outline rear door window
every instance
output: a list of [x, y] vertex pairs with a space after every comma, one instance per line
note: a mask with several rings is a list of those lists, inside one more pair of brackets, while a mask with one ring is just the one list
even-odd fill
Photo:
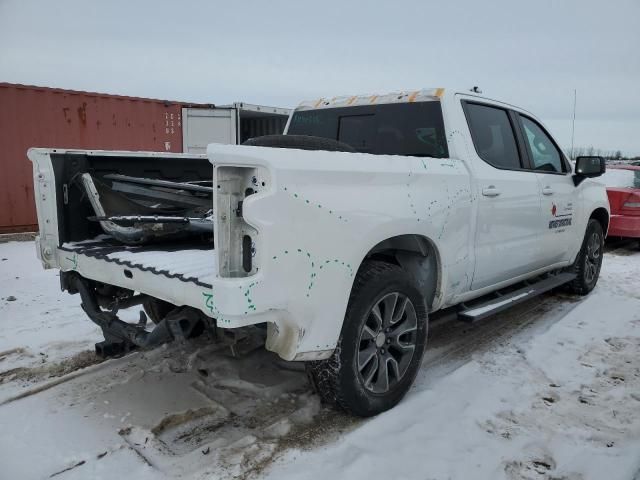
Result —
[[465, 112], [475, 148], [480, 158], [494, 167], [502, 169], [521, 169], [522, 165], [513, 128], [507, 111], [497, 107], [472, 103], [465, 103]]

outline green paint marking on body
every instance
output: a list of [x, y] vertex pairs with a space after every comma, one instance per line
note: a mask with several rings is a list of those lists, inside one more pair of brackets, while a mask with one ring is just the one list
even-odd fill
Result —
[[228, 323], [232, 322], [228, 319], [225, 319], [221, 313], [215, 305], [214, 297], [213, 293], [203, 292], [202, 293], [204, 300], [205, 307], [209, 312], [213, 318], [215, 318], [218, 323]]
[[257, 282], [253, 282], [249, 284], [246, 288], [244, 292], [244, 295], [246, 299], [247, 305], [247, 310], [243, 313], [248, 314], [250, 310], [251, 311], [256, 311], [256, 306], [251, 297], [251, 290], [260, 283], [258, 280]]
[[[347, 270], [350, 277], [352, 277], [354, 273], [350, 264], [336, 258], [323, 260], [324, 262], [315, 260], [311, 253], [301, 248], [296, 248], [294, 252], [296, 252], [304, 256], [306, 256], [309, 262], [309, 281], [306, 290], [306, 297], [310, 297], [316, 282], [319, 271], [323, 271], [325, 266], [329, 264], [339, 265]], [[255, 306], [250, 305], [248, 309], [255, 309]], [[288, 254], [289, 250], [285, 250], [284, 253]], [[315, 269], [318, 263], [318, 271]], [[250, 301], [249, 297], [247, 301]], [[276, 255], [274, 259], [278, 256]]]
[[74, 253], [72, 257], [64, 257], [68, 260], [73, 264], [73, 269], [76, 270], [77, 270], [78, 265], [77, 258], [77, 254]]
[[[287, 193], [290, 194], [295, 198], [298, 199], [303, 200], [305, 204], [309, 205], [313, 205], [317, 206], [318, 209], [322, 209], [324, 208], [322, 204], [317, 203], [313, 202], [309, 199], [304, 198], [303, 196], [297, 193]], [[343, 216], [338, 216], [338, 219], [346, 223], [349, 221], [347, 219], [342, 217]], [[335, 215], [333, 210], [328, 210], [328, 213], [333, 216]], [[283, 187], [283, 191], [288, 192], [288, 188], [287, 187]], [[326, 208], [325, 211], [327, 211]]]
[[213, 294], [208, 293], [206, 292], [202, 292], [204, 299], [205, 306], [209, 311], [212, 315], [215, 314], [216, 309], [214, 303]]

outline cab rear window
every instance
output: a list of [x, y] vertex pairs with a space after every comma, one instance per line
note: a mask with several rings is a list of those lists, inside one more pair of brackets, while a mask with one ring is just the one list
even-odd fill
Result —
[[448, 152], [440, 101], [388, 104], [338, 108], [298, 111], [294, 113], [287, 134], [296, 135], [309, 135], [333, 139], [349, 144], [360, 152], [367, 153], [444, 158], [448, 157]]

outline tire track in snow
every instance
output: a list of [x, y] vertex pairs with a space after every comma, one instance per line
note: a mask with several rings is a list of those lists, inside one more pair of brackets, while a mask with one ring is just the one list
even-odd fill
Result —
[[431, 383], [455, 370], [471, 360], [474, 355], [487, 352], [500, 344], [507, 343], [522, 331], [530, 327], [547, 328], [559, 320], [580, 303], [579, 297], [562, 294], [548, 293], [515, 306], [506, 311], [475, 323], [467, 324], [454, 319], [441, 321], [434, 319], [421, 369], [416, 380], [416, 384], [423, 382]]
[[[576, 297], [548, 294], [514, 307], [510, 310], [475, 324], [466, 324], [453, 320], [445, 321], [434, 317], [423, 365], [413, 389], [421, 389], [434, 384], [439, 379], [470, 361], [474, 355], [484, 353], [496, 346], [508, 343], [523, 330], [533, 326], [543, 328], [552, 324], [577, 305]], [[345, 433], [362, 425], [365, 420], [356, 419], [323, 407], [309, 423], [294, 424], [291, 430], [278, 438], [270, 438], [263, 449], [261, 439], [226, 452], [224, 448], [220, 450], [218, 459], [212, 463], [213, 472], [220, 473], [219, 469], [225, 464], [227, 456], [234, 455], [249, 459], [256, 448], [263, 451], [264, 455], [258, 463], [248, 461], [236, 470], [228, 471], [229, 475], [241, 478], [252, 478], [269, 468], [291, 449], [312, 450], [333, 441]], [[62, 389], [57, 395], [75, 387], [91, 384], [98, 369], [103, 378], [110, 375], [112, 384], [125, 383], [123, 369], [141, 367], [150, 362], [153, 357], [167, 355], [180, 363], [180, 358], [169, 349], [162, 352], [157, 350], [144, 355], [136, 354], [70, 373], [51, 382], [36, 387], [1, 403], [6, 404], [53, 388]], [[168, 445], [171, 456], [183, 457], [186, 463], [192, 452], [186, 451], [185, 445]], [[168, 453], [154, 449], [150, 453], [160, 461], [154, 463], [159, 471], [168, 473], [164, 459]], [[215, 439], [221, 431], [217, 430], [195, 445], [195, 450]], [[247, 412], [249, 416], [256, 416], [259, 410], [268, 407], [256, 396], [255, 412]], [[294, 396], [309, 395], [305, 392], [289, 392]], [[215, 374], [216, 364], [210, 364], [211, 374]], [[236, 395], [233, 388], [227, 391], [229, 395]], [[227, 433], [234, 433], [231, 425]], [[252, 433], [250, 427], [246, 434]], [[210, 454], [207, 459], [214, 460]]]

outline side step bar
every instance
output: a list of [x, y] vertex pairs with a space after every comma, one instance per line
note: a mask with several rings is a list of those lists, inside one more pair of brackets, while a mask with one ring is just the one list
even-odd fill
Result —
[[575, 279], [576, 275], [572, 273], [561, 273], [554, 275], [550, 275], [534, 283], [528, 284], [521, 288], [501, 296], [470, 307], [463, 307], [463, 310], [458, 312], [458, 319], [462, 321], [471, 322], [481, 320], [494, 314], [507, 309], [512, 306], [530, 299]]

